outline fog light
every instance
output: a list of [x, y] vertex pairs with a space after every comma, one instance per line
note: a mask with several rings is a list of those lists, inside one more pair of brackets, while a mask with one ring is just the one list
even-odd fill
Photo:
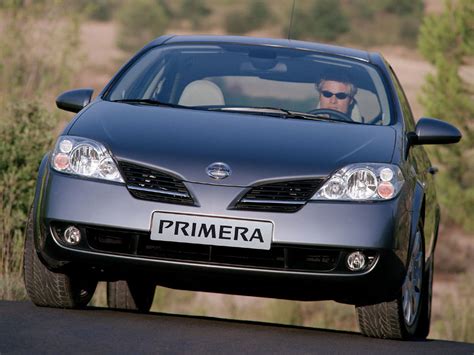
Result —
[[349, 255], [346, 260], [348, 268], [352, 271], [359, 271], [363, 269], [365, 267], [366, 263], [366, 258], [364, 254], [358, 251], [357, 251], [350, 254]]
[[81, 234], [79, 229], [73, 226], [70, 226], [65, 230], [63, 235], [65, 242], [69, 244], [70, 245], [78, 245], [81, 239]]

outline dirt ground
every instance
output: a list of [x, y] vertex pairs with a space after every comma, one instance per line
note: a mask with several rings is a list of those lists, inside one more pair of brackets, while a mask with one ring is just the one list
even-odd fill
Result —
[[[437, 270], [435, 274], [433, 302], [433, 320], [442, 319], [443, 304], [448, 297], [455, 297], [459, 289], [458, 284], [463, 281], [459, 277], [460, 272], [474, 271], [474, 267], [471, 261], [474, 257], [474, 236], [465, 233], [458, 229], [443, 227], [440, 232], [436, 258]], [[86, 60], [81, 76], [76, 79], [76, 87], [93, 87], [96, 94], [100, 91], [110, 78], [119, 68], [127, 57], [116, 48], [115, 41], [117, 30], [113, 23], [88, 23], [82, 26], [82, 47]], [[425, 76], [433, 70], [432, 66], [424, 60], [416, 51], [400, 47], [372, 48], [372, 50], [381, 52], [391, 64], [404, 88], [415, 117], [423, 117], [423, 109], [418, 100]], [[453, 262], [452, 250], [458, 251], [464, 256], [460, 259], [463, 264], [461, 268], [446, 267], [446, 263]], [[474, 83], [474, 66], [463, 68], [462, 74], [467, 81]], [[222, 296], [213, 296], [214, 307], [222, 306]], [[255, 301], [248, 298], [242, 298], [242, 303]], [[201, 298], [209, 296], [201, 296], [197, 299], [202, 303], [207, 303]], [[453, 257], [458, 258], [458, 254]]]

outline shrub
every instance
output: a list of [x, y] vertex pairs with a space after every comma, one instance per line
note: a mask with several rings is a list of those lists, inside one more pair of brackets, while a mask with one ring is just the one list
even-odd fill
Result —
[[2, 212], [0, 216], [0, 244], [2, 248], [1, 272], [5, 274], [14, 273], [20, 269], [25, 225], [27, 215], [33, 199], [36, 173], [43, 155], [51, 146], [53, 138], [53, 132], [57, 124], [57, 120], [53, 119], [47, 110], [43, 109], [39, 103], [13, 103], [4, 108], [0, 128], [0, 204]]
[[339, 1], [329, 0], [318, 0], [315, 4], [312, 10], [313, 19], [311, 27], [314, 35], [319, 39], [332, 41], [336, 39], [339, 35], [349, 31], [349, 19], [343, 12]]
[[193, 29], [197, 29], [201, 28], [204, 19], [208, 17], [211, 13], [211, 9], [201, 0], [184, 0], [181, 7], [180, 16], [183, 19], [190, 20]]
[[349, 20], [342, 10], [341, 4], [339, 0], [316, 0], [308, 13], [302, 8], [295, 10], [293, 21], [293, 27], [291, 31], [291, 37], [297, 39], [313, 39], [325, 41], [332, 41], [336, 40], [338, 36], [349, 31], [350, 27]]
[[420, 18], [413, 16], [404, 16], [400, 18], [400, 42], [405, 43], [410, 46], [416, 46], [421, 20]]
[[264, 0], [253, 0], [252, 2], [246, 11], [239, 13], [232, 13], [227, 16], [226, 21], [226, 31], [231, 34], [243, 34], [260, 28], [264, 26], [268, 21], [272, 15]]
[[376, 13], [379, 9], [379, 8], [376, 2], [375, 5], [372, 1], [364, 0], [352, 0], [351, 5], [351, 17], [353, 17], [365, 21], [372, 20]]
[[97, 0], [93, 2], [83, 0], [84, 9], [87, 11], [88, 17], [91, 19], [99, 21], [107, 21], [111, 20], [113, 16], [113, 12], [117, 5], [117, 2], [112, 0]]
[[399, 15], [403, 16], [412, 15], [410, 14], [421, 15], [423, 12], [424, 5], [423, 0], [380, 0], [379, 6], [385, 11]]
[[117, 41], [118, 46], [123, 50], [129, 52], [134, 52], [148, 42], [164, 33], [169, 23], [169, 18], [165, 7], [160, 1], [154, 0], [136, 0], [134, 1], [127, 1], [123, 3], [118, 12], [119, 31]]
[[44, 102], [50, 101], [52, 96], [64, 89], [78, 69], [77, 52], [79, 37], [78, 19], [67, 13], [66, 8], [57, 5], [56, 0], [44, 0], [27, 6], [25, 2], [12, 0], [0, 6], [0, 15], [2, 19], [0, 35], [0, 104], [2, 108], [0, 114], [0, 299], [11, 299], [25, 297], [21, 275], [24, 233], [26, 219], [33, 197], [38, 166], [44, 152], [50, 148], [59, 116], [46, 110]]

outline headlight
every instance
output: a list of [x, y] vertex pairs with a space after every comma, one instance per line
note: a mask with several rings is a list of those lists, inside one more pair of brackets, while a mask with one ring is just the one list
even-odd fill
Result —
[[60, 136], [57, 142], [53, 154], [51, 164], [53, 169], [60, 172], [72, 174], [87, 177], [96, 178], [119, 182], [124, 182], [116, 165], [110, 154], [103, 145], [95, 141], [85, 138], [70, 136]]
[[402, 173], [398, 166], [389, 164], [371, 163], [365, 164], [353, 164], [345, 167], [336, 172], [313, 196], [311, 200], [356, 200], [360, 201], [387, 200], [396, 197], [400, 191], [404, 182], [404, 178]]

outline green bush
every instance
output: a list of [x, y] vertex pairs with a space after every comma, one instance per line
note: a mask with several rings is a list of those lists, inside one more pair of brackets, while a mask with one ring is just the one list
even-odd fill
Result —
[[0, 216], [0, 244], [2, 248], [1, 258], [2, 257], [1, 270], [4, 274], [9, 274], [19, 270], [24, 236], [25, 223], [33, 198], [38, 167], [44, 153], [51, 147], [53, 139], [53, 133], [58, 121], [38, 103], [19, 103], [11, 104], [4, 107], [0, 127], [0, 206], [2, 212]]
[[400, 18], [400, 41], [409, 45], [410, 46], [416, 46], [421, 20], [420, 18], [412, 16], [404, 16]]
[[163, 3], [157, 0], [137, 0], [133, 1], [127, 1], [123, 3], [118, 12], [119, 31], [117, 41], [118, 46], [123, 50], [129, 52], [133, 52], [160, 35], [164, 34], [169, 22], [169, 16], [167, 16], [167, 11]]
[[270, 19], [272, 15], [270, 10], [264, 0], [253, 0], [247, 10], [239, 13], [233, 13], [229, 14], [226, 18], [226, 31], [231, 34], [243, 34], [260, 28], [267, 24]]
[[332, 3], [328, 1], [318, 1], [313, 3], [297, 2], [294, 20], [294, 37], [304, 39], [313, 39], [367, 47], [372, 47], [378, 45], [390, 45], [394, 44], [415, 47], [423, 13], [423, 0], [408, 1], [384, 0], [379, 1], [363, 0], [340, 1]]
[[114, 11], [118, 4], [118, 0], [96, 0], [92, 2], [87, 0], [74, 0], [75, 3], [79, 10], [85, 11], [88, 17], [93, 20], [102, 21], [110, 21], [113, 17]]
[[368, 0], [351, 0], [351, 17], [365, 21], [372, 20], [376, 14], [379, 9], [379, 4], [372, 1]]
[[411, 15], [409, 14], [422, 15], [424, 7], [423, 0], [379, 0], [379, 5], [382, 10], [399, 15], [404, 16]]
[[43, 0], [28, 6], [19, 1], [11, 1], [0, 10], [0, 15], [2, 19], [0, 35], [0, 219], [0, 299], [17, 299], [25, 296], [21, 275], [22, 255], [26, 218], [33, 198], [37, 172], [42, 156], [51, 146], [59, 120], [59, 115], [46, 109], [46, 105], [53, 106], [52, 98], [66, 87], [79, 67], [77, 50], [79, 39], [78, 18], [68, 14], [67, 9], [57, 5], [56, 0]]
[[190, 20], [193, 29], [198, 29], [202, 27], [203, 22], [212, 12], [210, 8], [201, 0], [184, 0], [181, 6], [181, 9], [179, 14], [181, 19]]
[[342, 10], [340, 3], [340, 1], [328, 0], [318, 0], [315, 4], [312, 10], [312, 24], [311, 28], [316, 38], [332, 41], [336, 39], [339, 35], [349, 31], [349, 20]]
[[295, 11], [291, 33], [291, 38], [300, 39], [313, 39], [325, 41], [335, 41], [340, 35], [350, 31], [350, 26], [349, 19], [343, 11], [339, 0], [316, 0], [308, 12], [303, 8], [299, 8]]

